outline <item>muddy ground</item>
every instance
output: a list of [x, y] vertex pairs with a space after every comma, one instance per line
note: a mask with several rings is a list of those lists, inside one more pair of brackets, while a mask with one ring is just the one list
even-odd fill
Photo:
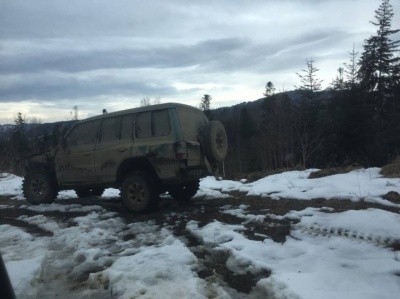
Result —
[[[353, 202], [345, 200], [333, 200], [317, 199], [304, 201], [287, 199], [275, 200], [263, 197], [249, 196], [239, 192], [233, 192], [229, 198], [211, 200], [199, 197], [185, 203], [180, 203], [166, 196], [161, 197], [159, 209], [151, 213], [143, 214], [133, 214], [127, 210], [119, 199], [106, 199], [99, 197], [80, 199], [56, 200], [57, 204], [66, 204], [99, 205], [108, 210], [115, 212], [128, 223], [139, 222], [153, 220], [159, 225], [170, 229], [178, 237], [186, 243], [188, 247], [198, 258], [200, 265], [198, 272], [199, 277], [206, 279], [218, 279], [218, 283], [226, 288], [242, 294], [248, 294], [259, 279], [268, 277], [270, 275], [267, 271], [256, 275], [252, 274], [239, 275], [232, 272], [226, 267], [226, 261], [229, 257], [227, 253], [204, 246], [194, 237], [187, 232], [185, 228], [188, 221], [193, 220], [198, 221], [200, 227], [216, 220], [229, 224], [242, 224], [248, 229], [244, 232], [249, 239], [262, 241], [266, 236], [277, 242], [283, 243], [290, 234], [291, 228], [298, 220], [279, 220], [267, 218], [260, 222], [248, 222], [235, 216], [220, 213], [229, 204], [233, 209], [243, 204], [248, 206], [246, 210], [249, 214], [261, 215], [266, 214], [283, 215], [293, 210], [303, 210], [308, 207], [318, 208], [325, 207], [332, 209], [324, 209], [327, 213], [374, 208], [382, 209], [398, 213], [400, 209], [364, 202]], [[38, 213], [19, 207], [27, 205], [27, 201], [15, 200], [0, 195], [0, 205], [9, 205], [14, 207], [0, 209], [0, 224], [8, 224], [19, 227], [36, 236], [51, 236], [51, 233], [33, 225], [17, 220], [18, 216], [25, 215], [32, 216]], [[39, 213], [67, 223], [72, 218], [85, 215], [91, 212], [64, 212], [51, 211]], [[400, 244], [387, 244], [395, 250], [400, 250]], [[83, 281], [86, 277], [80, 277], [79, 280]], [[346, 236], [346, 232], [343, 232], [342, 236]]]

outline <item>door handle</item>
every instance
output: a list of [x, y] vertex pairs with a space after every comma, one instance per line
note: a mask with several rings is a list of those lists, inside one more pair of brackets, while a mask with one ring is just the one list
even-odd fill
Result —
[[119, 152], [122, 153], [127, 151], [127, 148], [123, 148], [125, 149], [119, 149]]
[[85, 153], [82, 155], [87, 156], [91, 156], [92, 153], [90, 151], [89, 153]]

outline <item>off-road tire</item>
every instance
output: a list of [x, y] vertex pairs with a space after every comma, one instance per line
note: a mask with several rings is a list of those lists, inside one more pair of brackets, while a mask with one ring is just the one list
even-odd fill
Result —
[[168, 188], [168, 191], [171, 196], [175, 199], [181, 201], [187, 201], [193, 197], [197, 192], [199, 188], [199, 180], [197, 180], [192, 182], [175, 186]]
[[45, 171], [39, 170], [41, 171], [32, 171], [27, 173], [23, 181], [23, 193], [27, 201], [32, 204], [35, 205], [46, 203], [53, 203], [57, 197], [58, 193], [58, 187], [56, 179], [54, 173], [50, 173]]
[[121, 197], [124, 204], [128, 209], [134, 212], [147, 212], [157, 208], [159, 200], [160, 189], [154, 178], [145, 172], [141, 171], [135, 171], [127, 176], [124, 180], [122, 184], [121, 191]]
[[100, 196], [103, 194], [104, 190], [104, 188], [83, 188], [81, 189], [76, 189], [74, 190], [77, 195], [79, 198], [83, 198], [93, 196]]
[[222, 162], [226, 158], [228, 147], [228, 140], [226, 132], [224, 127], [221, 122], [217, 121], [210, 121], [201, 128], [200, 133], [200, 138], [204, 153], [207, 158], [210, 162]]

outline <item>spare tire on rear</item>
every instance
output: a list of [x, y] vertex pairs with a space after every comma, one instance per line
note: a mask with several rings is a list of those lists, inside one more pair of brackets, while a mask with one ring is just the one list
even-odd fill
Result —
[[205, 155], [210, 162], [222, 162], [226, 158], [228, 147], [228, 141], [226, 132], [224, 127], [222, 123], [218, 121], [210, 121], [204, 125], [201, 129], [200, 135], [200, 139], [203, 149]]

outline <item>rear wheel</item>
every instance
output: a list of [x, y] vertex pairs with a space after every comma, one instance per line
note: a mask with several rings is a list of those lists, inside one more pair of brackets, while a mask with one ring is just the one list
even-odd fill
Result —
[[75, 189], [75, 191], [77, 195], [79, 198], [83, 198], [93, 196], [100, 196], [103, 194], [104, 190], [104, 188], [83, 188], [81, 189]]
[[56, 199], [58, 192], [57, 182], [55, 177], [53, 173], [48, 173], [44, 171], [36, 171], [34, 172], [28, 172], [24, 179], [23, 184], [23, 191], [24, 195], [28, 202], [34, 205], [45, 203], [52, 203]]
[[199, 188], [199, 180], [197, 180], [192, 182], [171, 187], [168, 190], [169, 194], [175, 199], [181, 201], [186, 201], [192, 198], [197, 192]]
[[159, 194], [159, 186], [151, 176], [146, 173], [141, 171], [137, 171], [132, 173], [125, 178], [122, 184], [121, 190], [121, 194], [122, 200], [126, 207], [130, 210], [136, 212], [142, 212], [149, 211], [156, 208], [158, 206]]

